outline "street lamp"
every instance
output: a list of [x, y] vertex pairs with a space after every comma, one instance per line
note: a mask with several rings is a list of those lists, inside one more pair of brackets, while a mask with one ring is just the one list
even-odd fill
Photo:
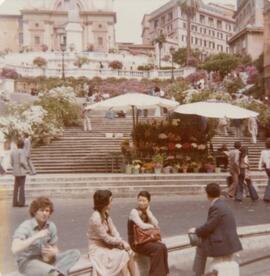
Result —
[[65, 80], [65, 68], [64, 57], [66, 49], [66, 38], [64, 35], [62, 41], [60, 44], [60, 48], [62, 52], [62, 79]]
[[171, 82], [175, 81], [174, 80], [174, 67], [173, 64], [174, 66], [173, 61], [173, 56], [175, 52], [175, 51], [174, 47], [170, 47], [171, 59]]

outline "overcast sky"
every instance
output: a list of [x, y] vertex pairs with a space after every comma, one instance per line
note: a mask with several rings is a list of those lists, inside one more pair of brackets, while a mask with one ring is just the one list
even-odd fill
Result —
[[[141, 22], [144, 14], [148, 13], [168, 2], [170, 0], [114, 0], [114, 9], [117, 14], [116, 36], [117, 42], [130, 42], [141, 43]], [[209, 2], [220, 3], [226, 3], [235, 4], [237, 0], [204, 0], [205, 3]], [[0, 0], [0, 5], [3, 1], [5, 0]]]

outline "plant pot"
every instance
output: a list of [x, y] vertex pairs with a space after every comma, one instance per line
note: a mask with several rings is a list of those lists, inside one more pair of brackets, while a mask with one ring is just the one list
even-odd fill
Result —
[[215, 170], [216, 173], [221, 173], [221, 168], [220, 167], [216, 167]]
[[132, 173], [133, 174], [139, 174], [140, 173], [140, 169], [138, 168], [134, 168], [133, 166]]
[[163, 172], [166, 174], [170, 174], [171, 170], [171, 168], [163, 168]]
[[155, 168], [154, 170], [155, 174], [161, 174], [161, 170], [163, 169], [160, 168]]
[[130, 165], [126, 165], [125, 169], [125, 173], [128, 174], [132, 174], [132, 166]]
[[199, 167], [195, 167], [197, 168], [193, 168], [193, 172], [196, 173], [200, 172], [199, 171]]
[[187, 167], [183, 167], [182, 169], [183, 173], [187, 173], [188, 168]]
[[172, 171], [172, 173], [178, 173], [178, 168], [173, 168]]

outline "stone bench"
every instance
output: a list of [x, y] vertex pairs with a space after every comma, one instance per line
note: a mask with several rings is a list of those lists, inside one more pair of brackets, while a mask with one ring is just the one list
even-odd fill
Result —
[[[163, 239], [163, 241], [167, 246], [169, 253], [169, 258], [170, 276], [188, 275], [191, 270], [195, 252], [195, 248], [190, 245], [188, 235], [181, 235]], [[255, 259], [255, 255], [248, 256], [248, 252], [252, 252], [257, 250], [262, 251], [262, 249], [267, 248], [266, 252], [269, 256], [268, 248], [270, 247], [270, 224], [262, 224], [264, 225], [247, 226], [238, 228], [238, 234], [241, 240], [244, 249], [240, 254], [236, 254], [236, 259], [238, 263], [248, 263], [247, 259]], [[85, 254], [83, 255], [75, 266], [71, 270], [69, 274], [71, 276], [92, 276], [92, 265]], [[137, 268], [140, 273], [139, 276], [147, 276], [149, 268], [149, 258], [141, 255], [135, 255], [135, 260]], [[15, 272], [2, 276], [23, 276], [20, 274]], [[211, 264], [213, 258], [208, 258], [207, 263], [207, 269]]]

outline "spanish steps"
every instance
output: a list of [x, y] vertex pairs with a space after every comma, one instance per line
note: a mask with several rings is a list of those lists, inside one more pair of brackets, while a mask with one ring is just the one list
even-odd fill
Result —
[[[215, 173], [189, 173], [167, 174], [148, 174], [132, 175], [121, 173], [121, 154], [120, 143], [125, 139], [130, 139], [130, 135], [132, 127], [132, 117], [116, 118], [111, 120], [99, 115], [91, 118], [93, 132], [83, 132], [81, 127], [74, 127], [68, 128], [64, 131], [64, 135], [50, 144], [32, 148], [32, 158], [38, 173], [36, 176], [27, 176], [26, 189], [27, 197], [34, 197], [42, 194], [54, 197], [80, 197], [87, 196], [99, 188], [109, 188], [117, 196], [132, 196], [142, 189], [146, 189], [155, 194], [164, 194], [165, 190], [167, 195], [184, 194], [195, 194], [202, 193], [204, 187], [207, 183], [215, 181], [223, 187], [226, 187], [226, 177], [229, 172]], [[264, 190], [266, 182], [266, 177], [264, 173], [256, 171], [260, 151], [264, 146], [263, 140], [258, 140], [257, 144], [250, 143], [250, 137], [241, 137], [242, 144], [249, 147], [250, 162], [253, 173], [253, 181], [259, 190]], [[13, 187], [13, 178], [10, 174], [0, 178], [0, 198], [11, 198]], [[235, 139], [232, 135], [227, 137], [223, 136], [216, 136], [212, 139], [214, 149], [217, 149], [221, 144], [226, 143], [229, 149], [232, 148]], [[124, 137], [104, 137], [107, 132], [107, 136], [111, 134]]]

